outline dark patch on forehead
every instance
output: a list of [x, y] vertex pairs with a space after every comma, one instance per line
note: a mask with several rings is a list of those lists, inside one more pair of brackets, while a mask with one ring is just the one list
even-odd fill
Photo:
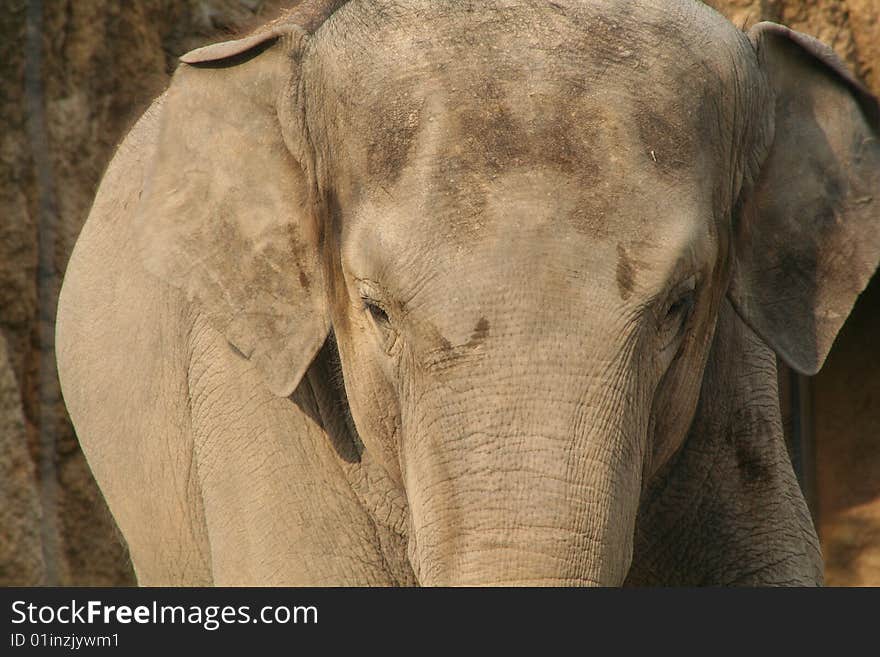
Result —
[[386, 106], [383, 112], [375, 116], [371, 126], [373, 130], [367, 146], [367, 175], [391, 184], [397, 180], [406, 162], [408, 156], [414, 144], [420, 127], [424, 102], [406, 97], [399, 97]]
[[[494, 170], [521, 164], [547, 166], [565, 173], [595, 175], [599, 168], [592, 156], [592, 149], [596, 147], [599, 135], [596, 126], [597, 119], [592, 113], [594, 105], [584, 100], [590, 92], [581, 80], [559, 77], [540, 91], [533, 91], [525, 78], [527, 69], [511, 70], [504, 85], [476, 76], [471, 90], [461, 92], [465, 97], [458, 101], [457, 113], [455, 127], [462, 140], [464, 151], [478, 165]], [[530, 105], [534, 116], [527, 118], [520, 114], [526, 105]]]
[[299, 276], [299, 281], [302, 288], [307, 291], [310, 289], [310, 282], [308, 276], [304, 272], [300, 271]]
[[[573, 185], [560, 188], [559, 193], [580, 196], [587, 189], [594, 189], [603, 176], [601, 162], [605, 138], [602, 129], [603, 116], [597, 116], [595, 105], [585, 101], [585, 88], [576, 80], [559, 79], [545, 85], [539, 92], [531, 93], [526, 82], [515, 78], [502, 82], [475, 80], [469, 89], [462, 84], [446, 101], [441, 120], [448, 139], [444, 139], [441, 152], [431, 159], [433, 191], [461, 218], [477, 217], [484, 211], [492, 181], [514, 172], [539, 172], [544, 181], [553, 176], [561, 183], [569, 180]], [[585, 232], [592, 231], [604, 212], [604, 198], [593, 193], [566, 213], [565, 219]]]
[[476, 324], [468, 341], [462, 344], [454, 345], [430, 322], [425, 323], [425, 332], [431, 346], [424, 355], [423, 365], [437, 371], [444, 371], [462, 365], [475, 363], [480, 356], [482, 350], [478, 349], [488, 336], [490, 326], [489, 322], [485, 317], [481, 317]]
[[681, 172], [694, 171], [700, 167], [700, 154], [719, 149], [724, 140], [722, 108], [720, 102], [724, 90], [719, 75], [706, 60], [702, 60], [685, 46], [670, 49], [656, 65], [658, 82], [645, 93], [633, 109], [633, 122], [638, 136], [645, 162], [662, 174], [674, 175]]
[[[461, 92], [465, 97], [457, 109], [457, 138], [461, 140], [462, 155], [473, 159], [475, 163], [496, 172], [508, 165], [518, 163], [529, 156], [528, 141], [507, 106], [507, 100], [497, 85], [491, 81], [479, 81], [477, 86]], [[451, 107], [447, 110], [454, 113], [457, 108]]]
[[485, 317], [481, 317], [476, 324], [468, 341], [459, 345], [454, 345], [431, 324], [429, 333], [433, 334], [438, 346], [439, 351], [446, 356], [459, 355], [467, 351], [474, 349], [484, 342], [488, 336], [490, 326], [489, 322]]
[[689, 126], [682, 126], [673, 114], [660, 113], [650, 108], [642, 108], [636, 111], [635, 124], [645, 157], [645, 161], [650, 160], [650, 164], [662, 172], [673, 173], [693, 165], [694, 141], [696, 136]]
[[616, 279], [620, 296], [622, 300], [626, 301], [631, 295], [634, 287], [635, 271], [633, 264], [626, 250], [622, 245], [618, 244], [617, 249], [618, 260], [616, 270]]
[[507, 171], [531, 164], [532, 153], [522, 128], [513, 117], [503, 93], [492, 80], [470, 80], [458, 80], [458, 87], [445, 98], [441, 112], [434, 119], [442, 125], [443, 135], [439, 152], [431, 155], [431, 192], [438, 211], [452, 210], [459, 220], [466, 221], [483, 213], [487, 203], [487, 182]]
[[466, 348], [474, 348], [480, 345], [485, 340], [488, 335], [489, 327], [489, 322], [485, 317], [481, 317], [477, 323], [469, 340], [464, 346]]

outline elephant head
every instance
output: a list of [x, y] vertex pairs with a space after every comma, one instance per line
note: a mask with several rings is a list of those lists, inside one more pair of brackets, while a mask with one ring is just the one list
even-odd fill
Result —
[[878, 105], [822, 44], [779, 26], [762, 22], [744, 34], [697, 2], [420, 2], [307, 2], [249, 38], [201, 48], [184, 56], [164, 99], [156, 153], [134, 215], [147, 270], [179, 290], [280, 398], [292, 395], [328, 339], [337, 346], [347, 409], [362, 445], [404, 494], [408, 505], [408, 557], [422, 584], [618, 584], [630, 570], [636, 521], [644, 491], [682, 447], [693, 425], [719, 322], [732, 306], [742, 331], [753, 331], [793, 369], [812, 374], [822, 365], [838, 330], [880, 259]]

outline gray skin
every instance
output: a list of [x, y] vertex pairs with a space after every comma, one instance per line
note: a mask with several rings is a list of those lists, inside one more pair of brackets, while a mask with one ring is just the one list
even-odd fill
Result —
[[141, 584], [553, 585], [686, 584], [819, 584], [823, 569], [816, 534], [786, 453], [777, 399], [775, 354], [801, 373], [819, 369], [840, 326], [880, 261], [878, 106], [822, 44], [767, 22], [744, 34], [702, 3], [683, 1], [308, 1], [250, 37], [186, 54], [169, 88], [128, 135], [110, 166], [70, 263], [60, 301], [57, 346], [64, 395], [87, 457], [126, 540]]

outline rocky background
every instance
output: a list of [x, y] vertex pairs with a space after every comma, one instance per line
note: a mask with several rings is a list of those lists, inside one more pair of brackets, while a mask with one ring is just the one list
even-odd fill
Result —
[[[82, 455], [62, 403], [54, 367], [53, 324], [57, 294], [68, 257], [114, 147], [153, 97], [165, 87], [179, 55], [212, 40], [222, 39], [274, 16], [282, 0], [141, 0], [123, 3], [112, 0], [5, 0], [0, 11], [0, 585], [122, 585], [135, 583], [125, 549]], [[806, 383], [802, 414], [813, 436], [803, 458], [827, 563], [829, 584], [880, 583], [880, 348], [871, 337], [880, 334], [880, 286], [876, 281], [857, 307], [822, 374]], [[761, 19], [781, 22], [826, 41], [876, 93], [880, 93], [880, 0], [706, 0], [740, 26], [747, 27]]]

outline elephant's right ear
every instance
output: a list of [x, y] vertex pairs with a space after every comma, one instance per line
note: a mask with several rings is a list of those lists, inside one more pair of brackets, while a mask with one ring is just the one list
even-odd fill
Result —
[[158, 142], [136, 213], [137, 233], [147, 270], [183, 292], [216, 329], [257, 368], [273, 392], [284, 397], [292, 393], [328, 334], [329, 323], [307, 178], [304, 172], [302, 152], [290, 148], [297, 83], [297, 52], [302, 32], [277, 28], [252, 38], [202, 48], [183, 57], [162, 106]]

